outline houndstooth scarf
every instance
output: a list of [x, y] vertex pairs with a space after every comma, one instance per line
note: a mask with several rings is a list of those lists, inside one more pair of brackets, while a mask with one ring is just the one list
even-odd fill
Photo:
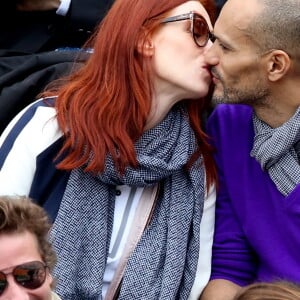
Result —
[[200, 223], [203, 208], [204, 194], [204, 166], [199, 167], [200, 158], [188, 172], [183, 168], [196, 148], [195, 137], [188, 120], [188, 116], [182, 107], [178, 106], [173, 109], [162, 122], [152, 129], [144, 133], [140, 140], [135, 145], [139, 165], [137, 169], [127, 168], [124, 177], [120, 177], [114, 169], [112, 160], [107, 158], [105, 172], [95, 177], [78, 169], [72, 171], [63, 197], [59, 211], [51, 232], [51, 237], [58, 256], [58, 263], [54, 271], [54, 275], [58, 280], [56, 290], [63, 300], [90, 299], [98, 299], [102, 289], [102, 282], [110, 241], [114, 212], [115, 186], [122, 184], [132, 186], [146, 186], [160, 182], [160, 192], [151, 222], [145, 230], [126, 267], [120, 292], [119, 298], [128, 300], [137, 299], [187, 299], [194, 281], [199, 251]]
[[281, 126], [274, 129], [259, 119], [254, 115], [253, 120], [255, 132], [254, 145], [250, 155], [260, 163], [263, 170], [267, 170], [271, 178], [281, 193], [286, 196], [294, 189], [296, 185], [300, 183], [300, 170], [299, 159], [297, 153], [299, 147], [300, 133], [300, 109], [299, 107], [292, 118]]

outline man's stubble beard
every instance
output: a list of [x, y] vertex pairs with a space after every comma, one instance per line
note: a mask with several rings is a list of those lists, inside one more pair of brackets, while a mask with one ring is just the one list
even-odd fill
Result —
[[268, 102], [268, 98], [270, 94], [268, 89], [263, 87], [257, 88], [253, 88], [245, 90], [241, 90], [233, 88], [232, 89], [224, 87], [224, 84], [221, 82], [223, 89], [223, 95], [217, 94], [214, 90], [212, 97], [212, 101], [213, 105], [222, 104], [244, 104], [249, 105], [253, 107], [261, 106], [265, 106]]

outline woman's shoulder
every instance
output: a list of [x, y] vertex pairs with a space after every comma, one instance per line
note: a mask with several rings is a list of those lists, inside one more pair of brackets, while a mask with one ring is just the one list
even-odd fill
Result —
[[41, 98], [27, 106], [16, 115], [11, 121], [4, 131], [2, 136], [14, 129], [15, 131], [20, 130], [26, 127], [30, 122], [38, 120], [41, 122], [54, 117], [56, 113], [54, 105], [56, 98]]
[[0, 147], [10, 142], [12, 146], [17, 143], [26, 144], [29, 149], [33, 147], [36, 151], [41, 151], [49, 146], [62, 136], [56, 117], [56, 111], [54, 106], [55, 98], [41, 98], [25, 108], [13, 119], [0, 137]]
[[23, 164], [27, 163], [27, 167], [31, 166], [29, 170], [35, 170], [36, 158], [47, 149], [49, 149], [61, 139], [62, 133], [59, 128], [56, 118], [56, 112], [54, 106], [52, 105], [55, 99], [40, 99], [30, 105], [21, 111], [11, 122], [0, 137], [0, 168], [4, 172], [6, 164], [8, 169], [12, 167], [11, 163], [14, 161], [18, 162], [23, 161]]

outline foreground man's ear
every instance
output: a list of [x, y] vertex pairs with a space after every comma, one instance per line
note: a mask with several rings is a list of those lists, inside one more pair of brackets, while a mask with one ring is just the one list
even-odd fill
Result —
[[272, 50], [267, 56], [267, 72], [269, 80], [274, 82], [280, 79], [287, 74], [287, 73], [290, 69], [291, 65], [291, 59], [287, 53], [285, 51], [281, 50]]

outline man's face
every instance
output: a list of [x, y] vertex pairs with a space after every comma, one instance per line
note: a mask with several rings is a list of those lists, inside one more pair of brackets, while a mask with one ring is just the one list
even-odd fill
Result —
[[216, 40], [213, 45], [207, 52], [205, 58], [206, 62], [212, 66], [211, 70], [215, 87], [212, 100], [216, 103], [242, 103], [249, 104], [253, 106], [262, 105], [269, 93], [267, 79], [263, 71], [263, 56], [260, 54], [258, 44], [248, 35], [246, 30], [260, 8], [256, 0], [228, 0], [223, 8], [214, 28], [214, 33]]
[[[42, 260], [38, 245], [37, 238], [31, 233], [26, 231], [26, 232], [6, 234], [0, 234], [0, 271], [2, 272], [1, 279], [3, 285], [4, 276], [2, 275], [6, 273], [7, 284], [0, 296], [1, 299], [43, 300], [51, 300], [51, 291], [52, 277], [49, 273], [48, 267], [29, 276], [41, 276], [44, 270], [46, 270], [46, 277], [44, 282], [40, 286], [30, 289], [17, 283], [12, 273], [16, 266], [24, 265], [25, 263], [34, 262], [42, 262]], [[18, 276], [23, 273], [27, 274], [26, 268], [22, 270], [18, 270]]]

